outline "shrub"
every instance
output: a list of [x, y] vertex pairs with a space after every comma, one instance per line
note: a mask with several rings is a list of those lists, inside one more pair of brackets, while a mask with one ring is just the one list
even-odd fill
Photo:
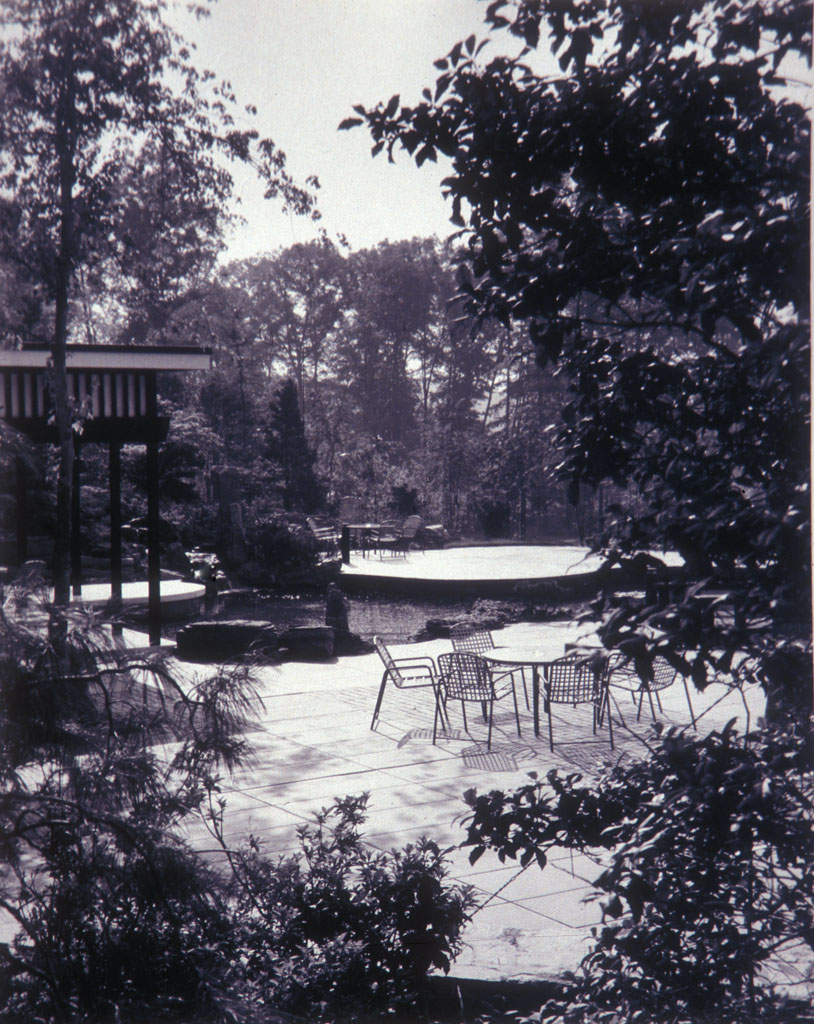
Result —
[[624, 1020], [640, 1024], [708, 1022], [727, 1024], [785, 1019], [786, 1003], [773, 989], [773, 971], [802, 950], [809, 962], [814, 948], [814, 838], [811, 815], [814, 786], [804, 731], [764, 731], [745, 740], [730, 727], [701, 739], [691, 739], [673, 729], [659, 735], [648, 760], [615, 766], [594, 786], [583, 784], [579, 775], [548, 774], [548, 787], [536, 780], [512, 794], [466, 795], [473, 810], [466, 843], [473, 846], [473, 861], [489, 846], [502, 856], [545, 865], [549, 848], [612, 851], [608, 865], [596, 882], [605, 921], [579, 974], [570, 975], [562, 996], [545, 1005], [536, 1019], [583, 1024]]
[[424, 837], [414, 845], [384, 853], [370, 849], [360, 836], [368, 796], [336, 799], [333, 806], [317, 815], [315, 825], [298, 829], [301, 853], [275, 860], [264, 856], [256, 839], [231, 857], [235, 875], [236, 918], [245, 965], [245, 985], [261, 1003], [304, 1016], [310, 1021], [362, 1021], [380, 1014], [407, 1014], [410, 1021], [421, 1015], [425, 976], [433, 968], [447, 970], [460, 945], [460, 935], [474, 902], [469, 887], [445, 885], [445, 855], [434, 842]]

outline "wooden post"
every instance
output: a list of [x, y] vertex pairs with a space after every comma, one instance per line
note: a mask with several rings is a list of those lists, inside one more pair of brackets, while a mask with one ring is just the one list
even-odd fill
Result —
[[26, 499], [26, 480], [24, 460], [18, 456], [15, 460], [16, 482], [16, 535], [17, 557], [18, 564], [21, 564], [27, 560], [27, 541], [28, 537]]
[[81, 447], [75, 437], [73, 441], [74, 449], [73, 466], [71, 488], [71, 519], [70, 560], [71, 568], [70, 577], [73, 597], [81, 597], [82, 587], [80, 513], [81, 509], [80, 490], [81, 462]]
[[[155, 646], [160, 645], [161, 637], [160, 582], [160, 516], [159, 493], [158, 452], [158, 441], [156, 436], [151, 436], [147, 443], [147, 477], [146, 481], [148, 508], [148, 620], [149, 644]], [[157, 423], [157, 389], [156, 374], [151, 374], [148, 379], [147, 402], [147, 415], [153, 425]]]
[[111, 595], [111, 611], [115, 615], [120, 614], [122, 603], [122, 550], [121, 527], [121, 474], [120, 441], [110, 439], [109, 447], [110, 551]]
[[350, 560], [350, 531], [348, 526], [344, 524], [341, 527], [340, 549], [341, 551], [341, 559], [344, 564], [349, 564]]

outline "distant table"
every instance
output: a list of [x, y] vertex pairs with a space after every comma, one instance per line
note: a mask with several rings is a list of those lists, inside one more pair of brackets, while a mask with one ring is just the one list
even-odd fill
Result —
[[524, 668], [529, 666], [532, 670], [533, 718], [535, 736], [539, 736], [539, 675], [541, 667], [544, 672], [551, 663], [564, 655], [564, 647], [560, 645], [539, 646], [541, 647], [513, 646], [497, 647], [481, 652], [480, 656], [491, 663]]
[[341, 531], [341, 542], [342, 560], [346, 565], [349, 561], [349, 556], [351, 544], [351, 535], [355, 532], [357, 540], [357, 548], [362, 551], [363, 558], [366, 555], [365, 542], [372, 532], [380, 529], [381, 524], [374, 522], [365, 522], [361, 523], [356, 523], [342, 524]]

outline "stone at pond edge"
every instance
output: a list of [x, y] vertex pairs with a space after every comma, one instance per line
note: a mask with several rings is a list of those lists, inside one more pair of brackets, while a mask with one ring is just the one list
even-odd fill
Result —
[[334, 628], [327, 626], [316, 626], [314, 627], [294, 627], [283, 632], [279, 637], [279, 645], [288, 658], [295, 660], [327, 660], [333, 658], [336, 652], [335, 633]]
[[181, 659], [203, 661], [220, 661], [242, 656], [250, 652], [265, 655], [276, 655], [278, 647], [278, 634], [267, 622], [251, 620], [226, 620], [222, 621], [203, 621], [190, 623], [180, 629], [176, 636], [177, 654]]

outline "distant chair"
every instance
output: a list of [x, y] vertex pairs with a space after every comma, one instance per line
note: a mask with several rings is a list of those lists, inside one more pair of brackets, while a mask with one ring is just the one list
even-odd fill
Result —
[[436, 705], [436, 723], [438, 710], [438, 670], [433, 659], [429, 656], [394, 659], [384, 642], [378, 637], [374, 637], [374, 644], [381, 659], [385, 666], [373, 715], [370, 728], [374, 729], [378, 718], [386, 686], [388, 680], [398, 689], [428, 687], [432, 688]]
[[[468, 622], [461, 622], [453, 625], [450, 630], [450, 637], [454, 651], [461, 651], [482, 654], [487, 651], [494, 649], [495, 645], [491, 632], [481, 626]], [[528, 694], [523, 669], [519, 666], [515, 668], [504, 666], [491, 665], [490, 669], [494, 683], [499, 683], [506, 676], [514, 676], [518, 672], [523, 686], [526, 708], [530, 709]]]
[[338, 531], [334, 526], [318, 522], [314, 517], [308, 516], [307, 523], [312, 535], [320, 549], [332, 552], [337, 549], [339, 541]]
[[422, 527], [422, 518], [417, 515], [410, 515], [397, 531], [391, 531], [385, 535], [380, 532], [376, 540], [379, 546], [379, 550], [390, 550], [395, 554], [406, 555], [413, 545], [418, 543], [419, 533]]
[[461, 700], [464, 728], [468, 732], [466, 716], [466, 702], [477, 702], [484, 706], [488, 704], [488, 726], [487, 749], [491, 749], [494, 703], [511, 693], [513, 697], [517, 732], [521, 736], [519, 717], [515, 688], [511, 673], [507, 673], [502, 682], [498, 683], [493, 677], [488, 664], [477, 654], [469, 652], [440, 653], [438, 661], [440, 675], [439, 689], [433, 733], [433, 744], [436, 740], [438, 717], [444, 711], [449, 700]]
[[[566, 704], [576, 707], [578, 704], [589, 703], [593, 705], [593, 733], [596, 734], [597, 723], [602, 724], [607, 696], [606, 674], [604, 670], [597, 671], [595, 661], [586, 658], [584, 654], [572, 653], [549, 664], [544, 676], [544, 709], [548, 717], [550, 750], [553, 751], [553, 734], [551, 705], [555, 703]], [[608, 712], [608, 722], [610, 745], [613, 750], [612, 718]]]
[[347, 496], [340, 499], [338, 517], [338, 521], [340, 526], [365, 522], [367, 518], [367, 513], [365, 510], [364, 504], [360, 498], [353, 496]]
[[[651, 680], [643, 679], [639, 676], [631, 662], [620, 652], [616, 651], [609, 655], [605, 672], [606, 686], [629, 691], [634, 704], [638, 695], [637, 722], [640, 718], [644, 697], [647, 693], [650, 706], [652, 719], [656, 721], [655, 709], [653, 701], [654, 695], [660, 712], [664, 713], [658, 692], [672, 686], [679, 673], [664, 657], [658, 656], [654, 657]], [[686, 678], [682, 676], [683, 683], [693, 728], [696, 729], [696, 722]]]
[[[368, 514], [361, 499], [354, 496], [347, 496], [340, 499], [338, 515], [338, 521], [340, 530], [349, 526], [358, 526], [367, 522]], [[370, 539], [368, 531], [359, 529], [349, 531], [349, 544], [355, 542], [354, 547], [364, 554], [368, 548]]]

